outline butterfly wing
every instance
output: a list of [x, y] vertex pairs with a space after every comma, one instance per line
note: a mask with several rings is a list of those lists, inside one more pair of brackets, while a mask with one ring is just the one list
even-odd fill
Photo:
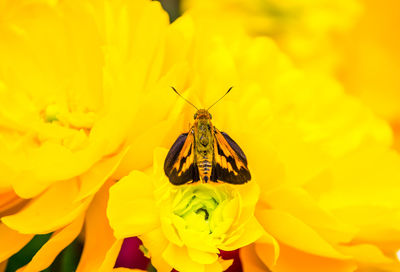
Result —
[[215, 127], [214, 132], [214, 162], [212, 171], [211, 176], [211, 180], [217, 182], [218, 180], [224, 182], [234, 184], [242, 184], [247, 182], [251, 179], [251, 175], [248, 169], [247, 164], [247, 159], [244, 153], [237, 143], [230, 138], [228, 134], [218, 131]]
[[181, 185], [190, 182], [195, 182], [199, 180], [199, 176], [198, 169], [195, 163], [194, 148], [194, 137], [193, 133], [185, 133], [180, 135], [172, 146], [168, 153], [164, 163], [164, 169], [165, 173], [168, 177], [171, 183], [175, 185]]

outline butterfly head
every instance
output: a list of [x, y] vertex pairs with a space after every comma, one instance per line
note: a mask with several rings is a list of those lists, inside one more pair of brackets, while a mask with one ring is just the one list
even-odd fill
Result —
[[199, 110], [195, 113], [194, 118], [196, 120], [210, 120], [212, 119], [212, 115], [205, 109], [201, 109]]
[[171, 87], [174, 92], [182, 98], [188, 103], [196, 109], [197, 111], [194, 116], [194, 119], [197, 120], [210, 120], [212, 119], [212, 115], [207, 111], [212, 107], [230, 92], [233, 87], [230, 87], [226, 93], [209, 107], [206, 109], [198, 109], [195, 105], [185, 98], [173, 87]]

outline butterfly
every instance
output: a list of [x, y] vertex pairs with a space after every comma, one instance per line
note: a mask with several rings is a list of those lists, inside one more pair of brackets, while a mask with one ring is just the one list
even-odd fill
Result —
[[182, 96], [172, 87], [173, 90], [187, 102], [197, 109], [197, 111], [194, 116], [194, 123], [188, 132], [180, 135], [169, 150], [164, 163], [164, 171], [170, 182], [175, 185], [182, 185], [188, 183], [195, 183], [199, 181], [204, 183], [213, 182], [224, 182], [232, 184], [242, 184], [250, 181], [251, 175], [247, 165], [247, 159], [244, 153], [237, 143], [227, 134], [220, 131], [212, 125], [212, 115], [207, 111], [227, 94], [229, 93], [232, 87], [218, 100], [207, 109], [198, 109], [190, 102]]

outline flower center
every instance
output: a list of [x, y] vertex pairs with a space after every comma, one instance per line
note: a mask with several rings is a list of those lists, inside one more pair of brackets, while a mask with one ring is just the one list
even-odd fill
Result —
[[206, 184], [188, 186], [182, 190], [182, 192], [177, 194], [179, 201], [176, 201], [173, 210], [174, 214], [182, 218], [185, 223], [185, 229], [200, 232], [205, 232], [211, 234], [213, 231], [216, 219], [214, 214], [218, 207], [224, 200], [228, 198], [228, 194], [223, 190], [218, 189], [214, 186]]

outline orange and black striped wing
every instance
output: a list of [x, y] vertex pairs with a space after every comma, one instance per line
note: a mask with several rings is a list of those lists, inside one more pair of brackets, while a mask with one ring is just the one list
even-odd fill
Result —
[[218, 131], [215, 127], [214, 132], [214, 161], [211, 176], [211, 180], [215, 182], [220, 181], [233, 184], [242, 184], [247, 182], [251, 179], [251, 175], [247, 166], [247, 159], [244, 153], [237, 143], [230, 138], [228, 134]]
[[194, 137], [193, 133], [185, 133], [180, 135], [172, 146], [168, 153], [164, 163], [164, 171], [167, 176], [172, 184], [177, 185], [199, 181], [199, 174], [198, 169], [195, 162], [194, 145]]

